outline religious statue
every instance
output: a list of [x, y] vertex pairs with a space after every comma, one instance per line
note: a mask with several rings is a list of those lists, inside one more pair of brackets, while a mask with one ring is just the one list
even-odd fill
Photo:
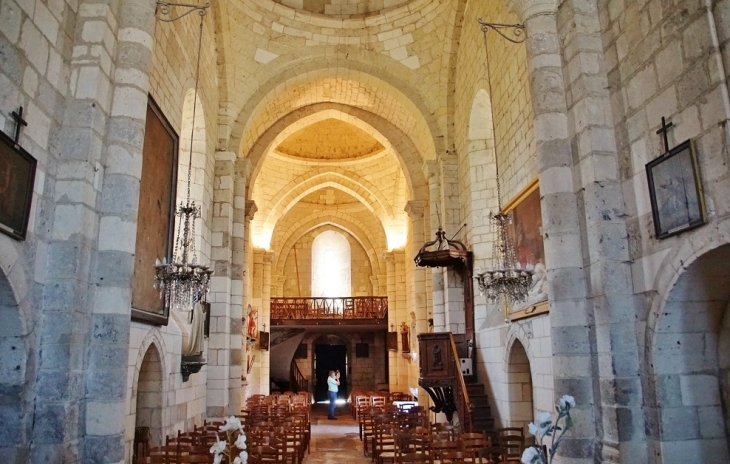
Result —
[[432, 350], [432, 370], [443, 370], [443, 366], [442, 353], [441, 349], [438, 344], [434, 344]]
[[202, 353], [203, 349], [204, 330], [205, 322], [205, 312], [203, 306], [199, 300], [193, 307], [189, 336], [185, 337], [185, 333], [183, 336], [182, 349], [182, 356], [193, 356]]
[[400, 327], [402, 347], [402, 353], [410, 353], [409, 328], [404, 321], [402, 322]]
[[545, 265], [542, 263], [537, 263], [534, 269], [534, 273], [532, 277], [533, 282], [527, 297], [527, 305], [530, 306], [547, 300], [548, 297], [547, 292], [547, 274]]
[[257, 320], [256, 322], [258, 312], [256, 308], [252, 308], [250, 304], [247, 309], [248, 317], [247, 338], [252, 339], [258, 339], [258, 335]]

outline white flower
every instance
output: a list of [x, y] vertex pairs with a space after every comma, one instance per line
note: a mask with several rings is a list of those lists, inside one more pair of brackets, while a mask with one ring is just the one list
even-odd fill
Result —
[[531, 423], [528, 425], [529, 433], [536, 436], [538, 433], [544, 430], [538, 427], [533, 423]]
[[226, 420], [225, 424], [219, 427], [219, 431], [232, 431], [237, 430], [242, 431], [242, 425], [240, 421], [241, 420], [234, 416], [229, 416]]
[[542, 412], [536, 416], [536, 425], [541, 429], [546, 429], [552, 422], [552, 417], [551, 413], [547, 412]]
[[540, 455], [538, 451], [535, 447], [532, 446], [525, 449], [521, 457], [521, 462], [524, 464], [532, 464], [540, 462]]
[[216, 433], [216, 443], [212, 445], [210, 449], [210, 453], [216, 455], [216, 457], [222, 453], [226, 448], [227, 443], [225, 441], [221, 441]]
[[233, 464], [246, 464], [247, 462], [248, 455], [246, 451], [243, 451], [234, 459]]
[[239, 435], [235, 443], [235, 445], [238, 449], [243, 450], [247, 449], [246, 442], [246, 438], [245, 434], [239, 434]]
[[214, 457], [214, 464], [221, 464], [222, 462], [223, 455], [221, 454], [216, 454]]
[[566, 404], [568, 404], [572, 407], [576, 406], [575, 398], [569, 395], [565, 395], [560, 398], [559, 402], [561, 407], [564, 408], [566, 407]]

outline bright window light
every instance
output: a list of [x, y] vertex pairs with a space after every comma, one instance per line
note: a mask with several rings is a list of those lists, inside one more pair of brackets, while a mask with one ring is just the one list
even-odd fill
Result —
[[312, 246], [312, 296], [332, 298], [337, 297], [350, 297], [352, 293], [351, 288], [351, 251], [349, 242], [343, 234], [335, 231], [324, 231], [314, 239]]

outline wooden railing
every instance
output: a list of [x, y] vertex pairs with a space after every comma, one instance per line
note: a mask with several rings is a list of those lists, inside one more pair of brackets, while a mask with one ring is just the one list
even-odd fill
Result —
[[419, 384], [429, 395], [433, 401], [433, 405], [430, 409], [437, 413], [444, 413], [448, 421], [452, 423], [453, 413], [458, 413], [460, 424], [463, 431], [468, 432], [472, 430], [473, 409], [461, 371], [460, 360], [453, 335], [449, 332], [419, 334], [420, 369]]
[[297, 365], [296, 361], [292, 360], [290, 371], [290, 389], [295, 392], [310, 392], [309, 386], [309, 382], [304, 376], [301, 372]]
[[470, 401], [467, 388], [465, 382], [464, 377], [461, 371], [461, 361], [456, 346], [453, 334], [449, 333], [449, 336], [453, 361], [455, 364], [454, 368], [456, 373], [453, 391], [455, 397], [454, 400], [463, 432], [472, 432], [472, 413], [473, 406]]
[[386, 320], [388, 310], [388, 297], [368, 296], [370, 297], [322, 298], [271, 298], [271, 320], [297, 319], [347, 319]]

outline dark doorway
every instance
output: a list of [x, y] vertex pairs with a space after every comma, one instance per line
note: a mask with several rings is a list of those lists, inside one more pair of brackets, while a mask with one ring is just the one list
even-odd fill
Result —
[[327, 379], [330, 370], [340, 370], [340, 385], [338, 394], [338, 398], [347, 398], [348, 385], [347, 378], [347, 351], [345, 345], [332, 345], [316, 344], [314, 348], [315, 353], [314, 357], [316, 382], [314, 396], [315, 394], [315, 401], [322, 401], [327, 400], [327, 394], [328, 388], [327, 383]]

